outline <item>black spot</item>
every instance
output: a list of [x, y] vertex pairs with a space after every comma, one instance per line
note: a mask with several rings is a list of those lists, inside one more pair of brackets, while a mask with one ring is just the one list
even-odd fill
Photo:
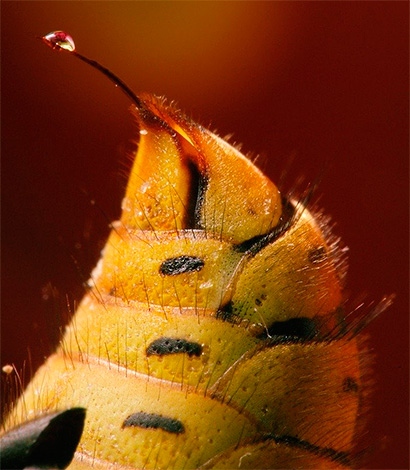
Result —
[[346, 392], [352, 392], [357, 393], [359, 388], [358, 384], [355, 378], [351, 377], [346, 377], [343, 382], [343, 391]]
[[190, 357], [195, 356], [200, 356], [202, 352], [202, 346], [196, 342], [192, 342], [179, 338], [175, 338], [163, 337], [154, 341], [150, 344], [146, 350], [147, 356], [156, 355], [160, 356], [165, 355], [181, 353], [187, 353]]
[[279, 336], [288, 339], [298, 339], [308, 340], [314, 338], [318, 333], [315, 320], [305, 317], [301, 317], [299, 318], [293, 318], [285, 321], [275, 322], [270, 326], [268, 327], [268, 331], [263, 333], [259, 336], [262, 340], [268, 337], [268, 334], [271, 337]]
[[327, 253], [325, 247], [321, 246], [313, 249], [308, 252], [308, 259], [310, 263], [319, 263], [323, 261], [327, 258]]
[[268, 436], [268, 438], [273, 440], [277, 443], [287, 445], [287, 446], [302, 449], [322, 457], [330, 459], [332, 461], [340, 463], [346, 466], [351, 466], [350, 456], [347, 452], [339, 451], [332, 448], [324, 447], [320, 447], [309, 442], [298, 438], [297, 437], [285, 435], [286, 436]]
[[205, 202], [208, 185], [208, 178], [204, 175], [200, 174], [197, 169], [198, 175], [196, 180], [197, 182], [197, 186], [196, 199], [192, 199], [193, 203], [195, 200], [195, 205], [193, 214], [194, 228], [200, 229], [204, 229], [206, 222], [203, 218], [203, 209]]
[[[275, 241], [277, 237], [270, 232], [269, 234], [265, 235], [257, 235], [236, 245], [233, 247], [236, 252], [243, 253], [249, 253], [253, 255], [257, 253], [270, 243], [272, 240]], [[273, 232], [277, 231], [274, 228]]]
[[225, 305], [216, 311], [216, 318], [223, 321], [234, 323], [236, 320], [237, 316], [234, 312], [233, 303], [234, 302], [230, 301]]
[[266, 234], [256, 236], [242, 242], [240, 244], [234, 245], [234, 250], [240, 253], [245, 253], [251, 256], [255, 256], [259, 252], [268, 245], [272, 244], [281, 237], [293, 226], [295, 218], [295, 209], [292, 203], [285, 198], [282, 198], [282, 214], [278, 223], [271, 231]]
[[122, 428], [129, 427], [137, 427], [151, 429], [161, 429], [168, 432], [178, 434], [184, 433], [185, 429], [183, 423], [179, 420], [166, 417], [156, 414], [152, 414], [143, 412], [139, 412], [133, 414], [126, 418], [123, 423]]
[[173, 131], [162, 119], [151, 111], [147, 109], [142, 106], [139, 110], [139, 114], [140, 113], [144, 123], [145, 124], [157, 130], [165, 129], [172, 135]]
[[161, 265], [159, 269], [160, 274], [165, 276], [169, 276], [178, 275], [183, 273], [190, 272], [200, 271], [203, 267], [205, 263], [201, 258], [196, 257], [192, 256], [188, 256], [182, 255], [182, 256], [166, 259]]
[[0, 440], [1, 448], [1, 457], [0, 468], [9, 469], [35, 468], [50, 469], [64, 469], [70, 464], [82, 434], [86, 411], [82, 408], [73, 408], [63, 411], [44, 415], [34, 420], [26, 422], [3, 435]]

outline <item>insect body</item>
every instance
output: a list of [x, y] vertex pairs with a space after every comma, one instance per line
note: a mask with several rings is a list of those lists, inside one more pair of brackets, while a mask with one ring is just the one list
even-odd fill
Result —
[[123, 203], [120, 222], [115, 222], [101, 258], [90, 279], [90, 286], [61, 342], [60, 348], [38, 371], [13, 413], [15, 423], [55, 409], [82, 407], [88, 409], [84, 432], [71, 468], [203, 469], [242, 468], [349, 468], [362, 392], [360, 361], [355, 337], [343, 322], [341, 282], [335, 245], [327, 240], [315, 217], [304, 206], [282, 196], [274, 184], [235, 148], [160, 99], [147, 95], [137, 96], [135, 114], [140, 131], [140, 141]]

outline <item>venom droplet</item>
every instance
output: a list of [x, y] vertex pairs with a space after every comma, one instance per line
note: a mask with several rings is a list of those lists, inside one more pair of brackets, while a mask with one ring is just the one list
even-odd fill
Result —
[[49, 33], [42, 38], [45, 43], [54, 49], [63, 49], [71, 52], [75, 51], [75, 44], [73, 38], [68, 34], [63, 31], [54, 31]]

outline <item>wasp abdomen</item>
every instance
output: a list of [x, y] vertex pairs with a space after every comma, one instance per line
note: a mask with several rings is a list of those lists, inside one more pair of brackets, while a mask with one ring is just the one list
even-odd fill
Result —
[[361, 392], [361, 376], [356, 341], [341, 334], [339, 312], [342, 299], [340, 278], [332, 251], [313, 215], [304, 206], [283, 199], [275, 185], [235, 148], [158, 99], [144, 94], [136, 99], [140, 141], [122, 207], [122, 216], [111, 233], [99, 264], [90, 281], [91, 290], [85, 296], [63, 338], [60, 349], [40, 369], [24, 395], [24, 404], [30, 412], [64, 406], [84, 406], [89, 412], [74, 468], [82, 468], [91, 463], [98, 468], [115, 468], [116, 464], [130, 468], [162, 469], [216, 468], [340, 468], [349, 464], [349, 453], [352, 449]]

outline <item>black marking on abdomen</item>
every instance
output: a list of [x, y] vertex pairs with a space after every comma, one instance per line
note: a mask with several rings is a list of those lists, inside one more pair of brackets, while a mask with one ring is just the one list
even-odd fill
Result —
[[299, 318], [292, 318], [288, 320], [274, 323], [268, 327], [268, 331], [264, 331], [259, 337], [261, 339], [266, 339], [268, 336], [271, 337], [279, 336], [287, 339], [308, 340], [315, 338], [318, 333], [316, 321], [306, 317], [301, 317]]
[[220, 320], [231, 323], [237, 323], [239, 319], [239, 315], [238, 314], [234, 312], [234, 308], [233, 303], [230, 299], [224, 306], [219, 308], [216, 313], [215, 317]]
[[188, 341], [182, 338], [177, 338], [163, 337], [154, 341], [147, 347], [146, 352], [147, 356], [156, 355], [160, 356], [174, 354], [182, 353], [186, 353], [190, 356], [200, 356], [202, 352], [202, 347], [199, 343], [193, 342]]
[[270, 436], [267, 438], [272, 440], [279, 444], [283, 444], [287, 445], [291, 447], [299, 448], [315, 454], [321, 457], [327, 458], [335, 462], [341, 463], [343, 465], [351, 467], [351, 464], [348, 452], [338, 451], [332, 448], [324, 447], [320, 447], [309, 442], [298, 438], [293, 436]]
[[[206, 176], [201, 173], [196, 165], [191, 160], [187, 164], [190, 174], [189, 195], [188, 200], [189, 202], [186, 208], [185, 226], [188, 228], [198, 229], [204, 228], [201, 222], [202, 216], [202, 209], [205, 199], [208, 182]], [[195, 157], [189, 157], [195, 159]]]
[[308, 254], [308, 261], [313, 264], [322, 262], [322, 261], [326, 260], [327, 256], [327, 254], [326, 250], [324, 246], [320, 246], [309, 251]]
[[267, 246], [273, 244], [289, 230], [294, 224], [296, 220], [296, 213], [294, 205], [290, 201], [285, 198], [282, 198], [282, 214], [278, 223], [271, 231], [266, 234], [255, 236], [236, 245], [234, 245], [234, 250], [240, 253], [244, 253], [253, 257]]
[[178, 434], [184, 433], [185, 429], [183, 423], [179, 420], [167, 417], [162, 416], [157, 414], [153, 414], [142, 412], [138, 412], [133, 414], [126, 418], [122, 425], [122, 428], [129, 427], [137, 427], [151, 429], [161, 429], [167, 432]]
[[165, 276], [169, 276], [178, 275], [183, 273], [200, 271], [203, 267], [205, 263], [201, 258], [193, 256], [182, 255], [182, 256], [166, 259], [161, 265], [159, 269], [160, 274]]
[[355, 378], [351, 377], [346, 377], [343, 382], [343, 391], [346, 392], [352, 392], [357, 393], [359, 389], [359, 386]]

